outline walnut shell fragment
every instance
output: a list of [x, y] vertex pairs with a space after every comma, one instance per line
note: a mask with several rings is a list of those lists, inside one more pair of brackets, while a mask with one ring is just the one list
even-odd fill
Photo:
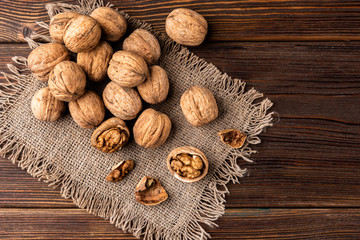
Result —
[[165, 114], [150, 108], [145, 110], [144, 110], [138, 118], [133, 128], [134, 139], [137, 144], [145, 148], [156, 148], [160, 146], [165, 142], [169, 135], [171, 130], [171, 122], [168, 116]]
[[83, 52], [87, 52], [96, 47], [100, 40], [101, 36], [101, 29], [99, 23], [94, 19], [88, 16], [84, 15], [80, 15], [76, 17], [71, 19], [67, 24], [64, 31], [63, 39], [66, 46], [70, 51], [77, 53]]
[[115, 82], [120, 86], [125, 87], [134, 87], [139, 85], [144, 82], [148, 74], [148, 68], [146, 63], [144, 59], [138, 55], [134, 53], [126, 51], [116, 51], [113, 55], [110, 61], [109, 66], [107, 72], [110, 79]]
[[137, 54], [142, 57], [146, 61], [148, 65], [152, 65], [156, 63], [158, 60], [161, 54], [161, 50], [160, 45], [158, 41], [154, 35], [148, 31], [144, 29], [137, 29], [132, 33], [124, 40], [123, 45], [123, 49], [127, 51], [133, 52]]
[[192, 86], [183, 93], [180, 100], [180, 105], [183, 112], [188, 122], [192, 125], [196, 127], [200, 127], [204, 125], [209, 123], [214, 120], [218, 117], [218, 109], [216, 101], [214, 96], [210, 90], [204, 87], [200, 86]]
[[95, 82], [100, 82], [106, 77], [108, 65], [113, 54], [113, 50], [109, 43], [105, 41], [101, 41], [96, 47], [88, 52], [78, 53], [77, 56], [77, 64], [79, 64], [87, 75], [89, 80]]
[[123, 179], [134, 167], [134, 163], [132, 160], [128, 160], [126, 161], [122, 161], [114, 166], [112, 167], [111, 171], [105, 179], [110, 182], [117, 182]]
[[58, 120], [63, 114], [66, 108], [65, 103], [55, 98], [51, 93], [49, 87], [45, 87], [37, 91], [33, 97], [31, 103], [31, 108], [33, 113], [36, 118], [42, 121], [51, 122]]
[[66, 60], [70, 60], [70, 53], [62, 44], [58, 43], [48, 43], [39, 46], [33, 50], [29, 55], [27, 60], [29, 68], [35, 78], [41, 81], [47, 81], [50, 73], [53, 68], [59, 63]]
[[103, 122], [93, 133], [91, 137], [91, 142], [92, 146], [106, 153], [111, 153], [116, 151], [124, 146], [129, 140], [130, 132], [124, 121], [118, 118], [114, 117]]
[[206, 20], [203, 16], [196, 12], [190, 9], [183, 8], [179, 8], [172, 11], [168, 16], [166, 20], [165, 26], [168, 36], [178, 43], [187, 46], [197, 46], [201, 44], [204, 40], [208, 30], [208, 24]]
[[247, 136], [247, 135], [239, 130], [235, 129], [226, 129], [221, 131], [217, 134], [220, 136], [222, 142], [229, 146], [233, 148], [241, 148], [244, 144], [246, 140]]
[[127, 23], [125, 17], [121, 15], [118, 11], [109, 7], [99, 7], [92, 12], [90, 16], [96, 20], [100, 24], [102, 32], [102, 35], [103, 39], [114, 42], [118, 41], [125, 33], [127, 28]]
[[149, 206], [157, 205], [164, 201], [168, 198], [168, 195], [165, 190], [157, 179], [150, 177], [144, 176], [141, 180], [137, 185], [135, 189], [135, 199], [140, 203]]
[[179, 147], [172, 150], [169, 154], [167, 158], [167, 166], [171, 174], [181, 181], [189, 183], [199, 181], [208, 173], [209, 163], [204, 153], [200, 150], [194, 147], [190, 146], [182, 146], [184, 147]]
[[75, 17], [79, 16], [81, 14], [74, 12], [64, 12], [56, 15], [52, 18], [51, 19], [49, 27], [49, 32], [51, 37], [55, 42], [64, 43], [63, 38], [64, 30], [68, 22]]
[[99, 125], [103, 120], [105, 116], [105, 109], [104, 104], [101, 98], [93, 91], [87, 90], [81, 97], [73, 101], [69, 102], [69, 110], [71, 115], [74, 120], [80, 127], [85, 128], [93, 128]]

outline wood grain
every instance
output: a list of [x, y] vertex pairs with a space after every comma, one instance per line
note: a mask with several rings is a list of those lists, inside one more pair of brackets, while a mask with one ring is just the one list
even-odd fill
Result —
[[[360, 109], [358, 105], [360, 98], [360, 68], [353, 66], [359, 66], [360, 52], [360, 42], [324, 42], [294, 43], [290, 42], [268, 43], [230, 42], [228, 43], [210, 43], [211, 48], [200, 47], [195, 50], [196, 54], [214, 64], [234, 77], [241, 77], [248, 83], [248, 87], [255, 87], [274, 101], [273, 110], [279, 112], [280, 122], [274, 127], [268, 129], [262, 136], [263, 144], [254, 147], [259, 153], [252, 156], [256, 164], [248, 165], [250, 177], [242, 179], [241, 184], [229, 185], [231, 194], [227, 198], [227, 207], [234, 207], [360, 207], [360, 180], [358, 172], [360, 165]], [[49, 189], [45, 183], [40, 183], [5, 160], [0, 161], [0, 185], [4, 186], [0, 191], [0, 207], [73, 207], [70, 200], [61, 200], [57, 190]], [[0, 45], [0, 70], [5, 71], [5, 63], [9, 62], [10, 56], [17, 54], [26, 56], [29, 51], [24, 43]]]
[[[359, 16], [360, 4], [358, 0], [329, 0], [325, 1], [283, 0], [266, 1], [260, 0], [231, 1], [219, 0], [205, 1], [153, 1], [143, 0], [137, 1], [125, 0], [116, 2], [114, 6], [127, 12], [132, 16], [146, 21], [152, 24], [156, 30], [164, 32], [164, 22], [168, 14], [175, 8], [184, 7], [193, 9], [205, 16], [209, 23], [209, 33], [206, 41], [290, 41], [339, 40], [360, 40], [360, 20]], [[33, 30], [39, 31], [39, 27], [35, 25], [34, 21], [49, 21], [43, 4], [55, 2], [77, 3], [75, 0], [59, 0], [25, 1], [2, 0], [0, 4], [0, 42], [22, 42], [24, 36], [29, 36]]]
[[[360, 236], [358, 229], [360, 228], [360, 213], [359, 209], [243, 209], [233, 209], [227, 210], [224, 216], [215, 222], [220, 226], [215, 229], [205, 227], [207, 231], [211, 234], [212, 239], [358, 239]], [[124, 233], [106, 221], [85, 212], [85, 210], [75, 209], [0, 209], [0, 238], [3, 239], [75, 239], [93, 239], [136, 239], [130, 234]]]

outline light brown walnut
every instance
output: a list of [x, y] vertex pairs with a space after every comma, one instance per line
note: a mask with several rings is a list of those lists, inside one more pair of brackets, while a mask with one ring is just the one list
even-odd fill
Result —
[[51, 19], [49, 27], [49, 32], [51, 37], [55, 42], [64, 43], [63, 38], [64, 30], [67, 24], [71, 19], [80, 15], [79, 13], [73, 12], [64, 12], [56, 15], [52, 18]]
[[102, 38], [109, 41], [115, 42], [121, 39], [125, 33], [127, 28], [127, 23], [125, 18], [116, 10], [109, 7], [99, 7], [92, 12], [90, 16], [97, 20], [101, 27], [102, 33]]
[[67, 48], [71, 51], [77, 53], [83, 52], [87, 52], [96, 47], [100, 40], [101, 36], [101, 29], [99, 23], [94, 19], [88, 16], [84, 15], [79, 15], [79, 16], [72, 18], [67, 24], [64, 31], [63, 40]]
[[106, 78], [107, 71], [108, 65], [113, 54], [113, 50], [109, 43], [105, 41], [100, 41], [100, 43], [93, 49], [88, 52], [80, 53], [77, 54], [77, 62], [83, 69], [88, 77], [88, 79], [94, 82], [99, 82]]
[[183, 8], [179, 8], [172, 11], [168, 16], [166, 20], [165, 26], [168, 36], [178, 43], [187, 46], [197, 46], [201, 44], [204, 40], [208, 30], [208, 25], [206, 19], [198, 13], [190, 9]]
[[119, 85], [123, 87], [135, 87], [143, 83], [148, 75], [148, 68], [146, 63], [144, 59], [138, 55], [134, 53], [126, 51], [116, 51], [113, 55], [110, 61], [107, 73], [110, 79]]
[[145, 102], [152, 104], [156, 104], [164, 101], [166, 98], [168, 94], [169, 88], [169, 82], [167, 74], [165, 70], [159, 66], [158, 65], [154, 65], [149, 68], [150, 73], [147, 79], [143, 83], [138, 86], [137, 87], [138, 90], [140, 95]]
[[127, 51], [133, 52], [137, 54], [142, 57], [146, 61], [148, 65], [152, 65], [156, 63], [158, 60], [161, 54], [161, 50], [160, 45], [158, 41], [154, 35], [148, 31], [143, 29], [137, 29], [132, 33], [124, 40], [123, 45], [123, 49]]
[[104, 104], [101, 98], [93, 91], [87, 90], [81, 97], [69, 103], [69, 110], [71, 115], [74, 120], [80, 127], [85, 128], [93, 128], [99, 125], [103, 120], [105, 116], [105, 109]]
[[183, 93], [180, 100], [180, 105], [183, 112], [188, 122], [192, 125], [196, 127], [200, 127], [204, 125], [209, 123], [214, 120], [218, 117], [218, 109], [216, 101], [214, 96], [209, 89], [201, 86], [192, 86]]
[[168, 116], [165, 114], [150, 108], [145, 110], [138, 118], [133, 128], [134, 139], [137, 144], [145, 148], [152, 148], [150, 149], [156, 148], [160, 146], [165, 142], [169, 135], [171, 130], [171, 122]]
[[62, 101], [69, 102], [75, 100], [81, 96], [85, 92], [86, 82], [86, 76], [83, 70], [79, 65], [74, 62], [70, 61], [63, 61], [56, 65], [52, 71], [51, 71], [48, 84], [51, 92], [54, 97]]
[[136, 90], [129, 88], [122, 87], [114, 82], [110, 81], [105, 88], [103, 92], [103, 98], [106, 108], [115, 116], [123, 120], [131, 120], [135, 118], [142, 108], [142, 102], [140, 97]]
[[122, 180], [134, 167], [134, 163], [132, 160], [128, 160], [126, 161], [122, 161], [114, 166], [113, 167], [111, 170], [111, 171], [106, 178], [107, 181], [112, 182], [117, 182]]
[[51, 122], [58, 120], [63, 114], [66, 108], [65, 103], [55, 98], [51, 93], [49, 88], [45, 87], [37, 91], [33, 97], [31, 103], [31, 109], [33, 113], [36, 118], [42, 121]]
[[29, 68], [35, 78], [41, 81], [48, 81], [49, 75], [52, 69], [59, 63], [66, 60], [70, 60], [70, 53], [62, 44], [58, 43], [46, 43], [48, 44], [43, 44], [34, 49], [29, 55], [27, 60]]

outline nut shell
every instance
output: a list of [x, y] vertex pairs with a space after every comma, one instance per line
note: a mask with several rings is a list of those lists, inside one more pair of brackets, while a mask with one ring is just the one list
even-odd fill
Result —
[[[202, 151], [194, 147], [190, 146], [183, 146], [174, 149], [170, 152], [167, 158], [167, 166], [171, 174], [176, 178], [184, 182], [185, 182], [189, 183], [198, 181], [202, 179], [207, 173], [209, 168], [209, 164], [208, 160], [205, 155]], [[189, 154], [191, 155], [200, 157], [200, 158], [203, 162], [203, 168], [201, 173], [198, 177], [190, 179], [185, 177], [183, 177], [176, 173], [171, 167], [171, 162], [172, 158], [174, 158], [178, 155], [183, 153]]]
[[99, 96], [93, 91], [87, 90], [81, 97], [69, 103], [69, 107], [70, 113], [74, 120], [80, 127], [85, 128], [93, 128], [99, 125], [103, 121], [105, 114], [105, 108], [103, 102]]
[[109, 43], [105, 41], [101, 41], [96, 47], [88, 52], [80, 53], [77, 54], [77, 62], [83, 69], [87, 75], [89, 80], [96, 82], [100, 82], [106, 77], [108, 65], [113, 54], [113, 50]]
[[64, 31], [63, 40], [67, 48], [71, 51], [77, 53], [83, 52], [87, 52], [96, 47], [101, 37], [101, 29], [99, 23], [94, 19], [88, 16], [80, 15], [71, 19], [67, 24]]
[[140, 97], [136, 90], [129, 88], [125, 88], [120, 86], [112, 81], [108, 83], [103, 92], [103, 98], [106, 108], [115, 116], [123, 120], [131, 120], [135, 118], [142, 108], [142, 102]]
[[71, 19], [80, 15], [79, 13], [73, 12], [64, 12], [56, 15], [51, 19], [49, 27], [49, 32], [51, 37], [55, 42], [64, 43], [63, 38], [64, 30], [67, 24]]
[[116, 10], [109, 7], [101, 7], [96, 9], [92, 12], [90, 16], [97, 20], [101, 27], [103, 39], [114, 42], [118, 41], [125, 34], [127, 27], [127, 23], [125, 18]]
[[37, 91], [33, 97], [31, 103], [31, 108], [33, 113], [36, 118], [42, 121], [51, 122], [58, 120], [63, 114], [66, 108], [65, 103], [57, 99], [53, 96], [52, 95], [49, 88], [45, 87]]
[[137, 87], [137, 88], [142, 99], [148, 103], [152, 104], [156, 104], [161, 102], [165, 100], [168, 94], [169, 88], [169, 82], [167, 74], [165, 70], [159, 66], [155, 65], [149, 68], [150, 73], [148, 78], [143, 83], [138, 86]]
[[196, 127], [200, 127], [204, 125], [209, 123], [214, 120], [218, 117], [218, 109], [214, 95], [212, 94], [210, 90], [204, 87], [200, 86], [192, 86], [183, 93], [180, 100], [180, 105], [184, 115], [190, 124]]
[[192, 10], [184, 8], [179, 8], [172, 11], [168, 16], [166, 20], [165, 26], [168, 36], [178, 43], [183, 45], [190, 46], [197, 46], [201, 44], [204, 40], [208, 30], [208, 25], [206, 20], [203, 16], [196, 12]]
[[152, 148], [150, 149], [156, 148], [160, 146], [165, 142], [169, 135], [171, 130], [171, 122], [169, 118], [166, 114], [160, 112], [150, 108], [145, 110], [138, 118], [133, 128], [134, 139], [137, 144], [145, 148]]
[[168, 195], [165, 190], [157, 179], [150, 177], [144, 176], [141, 180], [137, 185], [135, 189], [135, 199], [140, 203], [149, 206], [157, 205], [164, 201], [168, 198]]
[[115, 82], [119, 85], [123, 87], [134, 87], [139, 85], [144, 82], [148, 74], [148, 68], [146, 63], [144, 59], [138, 55], [134, 53], [126, 51], [117, 51], [112, 57], [110, 61], [109, 66], [107, 72], [110, 79]]
[[64, 46], [59, 43], [46, 43], [48, 44], [43, 44], [33, 50], [29, 55], [27, 60], [28, 66], [34, 77], [41, 81], [47, 81], [50, 73], [53, 68], [59, 63], [66, 60], [70, 60], [70, 54], [68, 50]]
[[77, 64], [71, 61], [63, 61], [56, 65], [50, 74], [49, 81], [49, 87], [51, 92], [54, 97], [62, 101], [70, 102], [78, 98], [85, 92], [86, 82], [86, 77], [84, 72], [81, 67]]
[[247, 138], [247, 135], [239, 130], [235, 129], [226, 129], [219, 132], [218, 133], [222, 142], [227, 145], [233, 148], [242, 148]]
[[111, 153], [116, 151], [124, 146], [129, 140], [130, 132], [124, 121], [118, 118], [114, 117], [103, 122], [93, 133], [91, 137], [91, 145], [96, 148], [102, 151], [107, 153]]
[[124, 40], [123, 45], [123, 49], [127, 51], [133, 52], [137, 54], [142, 57], [146, 61], [148, 65], [152, 65], [156, 63], [158, 60], [161, 54], [160, 44], [154, 35], [148, 31], [143, 29], [137, 29], [132, 33]]

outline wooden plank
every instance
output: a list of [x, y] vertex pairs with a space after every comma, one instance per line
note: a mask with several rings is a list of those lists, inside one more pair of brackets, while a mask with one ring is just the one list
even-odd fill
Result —
[[[214, 228], [205, 227], [207, 231], [211, 234], [212, 239], [358, 239], [360, 236], [360, 209], [231, 209], [226, 211], [226, 214], [216, 222], [220, 227]], [[128, 233], [124, 233], [106, 221], [87, 213], [83, 210], [77, 209], [38, 209], [0, 209], [0, 238], [3, 239], [79, 239], [137, 239]]]
[[[118, 1], [108, 1], [114, 3], [115, 7], [125, 11], [134, 17], [144, 20], [152, 24], [156, 30], [164, 32], [164, 22], [168, 14], [175, 8], [184, 7], [193, 9], [205, 16], [209, 23], [209, 33], [207, 41], [293, 41], [336, 40], [360, 40], [360, 21], [359, 17], [360, 3], [356, 0], [337, 0], [315, 1], [293, 0], [285, 1], [281, 0], [269, 1], [258, 0], [250, 1], [223, 0], [201, 1], [182, 1], [178, 0], [166, 1], [149, 1], [145, 0], [135, 1], [128, 0]], [[23, 0], [19, 1], [2, 0], [0, 11], [0, 42], [23, 41], [23, 35], [28, 36], [32, 31], [40, 29], [33, 22], [38, 21], [48, 21], [44, 7], [45, 3], [59, 2], [75, 3], [78, 1], [62, 0], [46, 0], [31, 2]]]
[[[255, 87], [275, 102], [273, 109], [280, 114], [280, 122], [274, 127], [267, 130], [262, 136], [263, 143], [254, 148], [260, 152], [252, 157], [256, 164], [248, 165], [250, 177], [242, 179], [240, 185], [229, 185], [231, 194], [227, 199], [227, 207], [274, 207], [278, 206], [305, 207], [360, 206], [360, 178], [358, 173], [360, 145], [360, 108], [356, 105], [360, 100], [360, 71], [358, 59], [360, 59], [360, 42], [284, 43], [235, 43], [211, 43], [210, 48], [202, 47], [195, 50], [196, 54], [214, 64], [234, 77], [243, 77], [250, 87]], [[65, 207], [74, 206], [68, 201], [61, 201], [57, 191], [46, 187], [45, 183], [39, 183], [2, 159], [0, 166], [0, 185], [5, 186], [0, 189], [0, 207]], [[5, 65], [13, 54], [26, 55], [29, 51], [25, 45], [19, 44], [0, 45], [0, 71], [5, 71]], [[45, 195], [41, 196], [43, 190]]]

